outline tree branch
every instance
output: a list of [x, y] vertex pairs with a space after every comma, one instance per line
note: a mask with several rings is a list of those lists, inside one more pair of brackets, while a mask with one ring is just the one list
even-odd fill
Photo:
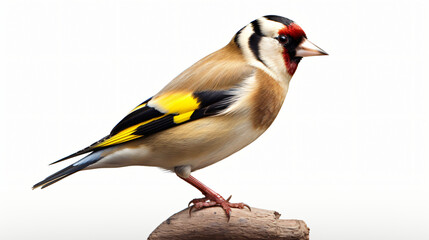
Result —
[[179, 240], [190, 239], [265, 239], [304, 240], [309, 240], [309, 229], [303, 220], [282, 220], [279, 213], [275, 211], [253, 208], [251, 212], [247, 209], [233, 209], [229, 223], [222, 208], [218, 207], [213, 207], [193, 211], [191, 216], [189, 216], [189, 208], [183, 210], [171, 216], [157, 227], [151, 234], [148, 239], [150, 240], [167, 239], [175, 239]]

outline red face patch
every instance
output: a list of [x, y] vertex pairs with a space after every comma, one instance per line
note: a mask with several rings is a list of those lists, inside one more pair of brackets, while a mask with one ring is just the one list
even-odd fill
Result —
[[[294, 23], [290, 24], [290, 25], [285, 27], [278, 32], [279, 35], [283, 35], [288, 36], [295, 40], [295, 41], [299, 41], [302, 37], [306, 37], [306, 35], [304, 31], [303, 31], [301, 27]], [[292, 60], [288, 51], [285, 47], [283, 53], [283, 55], [288, 74], [293, 75], [295, 72], [297, 68], [299, 61], [296, 61]]]
[[298, 39], [302, 37], [306, 37], [306, 35], [304, 31], [303, 31], [301, 27], [294, 23], [293, 23], [288, 26], [285, 27], [278, 32], [279, 35], [288, 35], [295, 39]]

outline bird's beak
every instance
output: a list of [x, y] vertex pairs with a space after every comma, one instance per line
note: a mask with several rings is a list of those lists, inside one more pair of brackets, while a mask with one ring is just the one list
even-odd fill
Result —
[[300, 43], [296, 49], [296, 55], [294, 56], [301, 57], [315, 56], [322, 55], [329, 55], [325, 51], [315, 45], [305, 38], [301, 44]]

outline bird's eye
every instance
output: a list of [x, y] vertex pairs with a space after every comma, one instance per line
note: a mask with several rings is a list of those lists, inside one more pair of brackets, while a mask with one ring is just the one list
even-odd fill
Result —
[[288, 42], [288, 40], [287, 36], [283, 35], [279, 35], [277, 38], [280, 43], [284, 44]]

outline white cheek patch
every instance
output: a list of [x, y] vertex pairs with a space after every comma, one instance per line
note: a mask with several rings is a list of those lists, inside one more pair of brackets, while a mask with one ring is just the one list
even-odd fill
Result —
[[283, 47], [279, 44], [277, 40], [270, 38], [266, 37], [262, 38], [259, 44], [259, 50], [260, 56], [263, 61], [267, 66], [270, 69], [274, 72], [282, 76], [283, 78], [286, 73], [285, 62], [283, 56], [283, 51], [284, 51]]

